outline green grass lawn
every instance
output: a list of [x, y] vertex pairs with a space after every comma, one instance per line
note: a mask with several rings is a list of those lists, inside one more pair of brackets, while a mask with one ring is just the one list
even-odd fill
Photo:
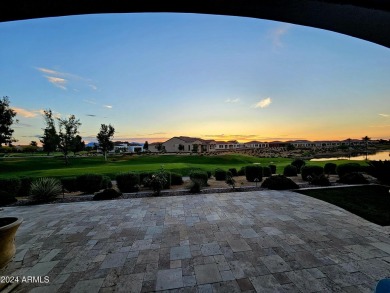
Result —
[[386, 226], [390, 225], [390, 200], [389, 187], [377, 185], [367, 185], [363, 186], [318, 189], [306, 190], [298, 190], [296, 192], [322, 200], [340, 207], [369, 221], [379, 225]]
[[[75, 157], [70, 159], [70, 165], [65, 166], [63, 160], [59, 157], [36, 157], [4, 158], [0, 159], [0, 178], [5, 178], [25, 176], [38, 177], [55, 177], [72, 176], [90, 173], [94, 173], [108, 175], [114, 177], [118, 172], [135, 171], [154, 171], [163, 167], [164, 169], [180, 173], [184, 176], [188, 175], [192, 169], [200, 169], [213, 172], [217, 167], [226, 170], [230, 168], [236, 168], [238, 171], [241, 167], [257, 163], [261, 166], [266, 166], [273, 164], [277, 166], [277, 173], [282, 173], [284, 167], [292, 162], [292, 159], [280, 158], [260, 158], [252, 156], [237, 154], [228, 154], [226, 155], [207, 156], [193, 155], [142, 155], [110, 157], [106, 163], [102, 157]], [[308, 165], [318, 165], [323, 166], [327, 162], [307, 162]], [[333, 161], [339, 164], [349, 161]]]

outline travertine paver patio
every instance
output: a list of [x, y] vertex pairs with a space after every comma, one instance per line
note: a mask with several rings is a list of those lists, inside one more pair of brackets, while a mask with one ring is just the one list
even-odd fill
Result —
[[49, 276], [48, 284], [20, 283], [13, 292], [111, 292], [145, 292], [163, 290], [193, 292], [372, 292], [378, 280], [390, 276], [390, 228], [377, 226], [339, 208], [318, 200], [288, 191], [257, 191], [252, 192], [135, 199], [5, 208], [2, 215], [18, 215], [25, 219], [17, 234], [17, 252], [15, 258], [3, 275], [34, 276]]

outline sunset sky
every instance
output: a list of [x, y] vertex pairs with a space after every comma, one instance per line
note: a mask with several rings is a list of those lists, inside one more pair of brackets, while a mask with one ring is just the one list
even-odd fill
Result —
[[310, 140], [360, 138], [367, 135], [372, 138], [390, 139], [390, 49], [381, 46], [337, 33], [279, 22], [237, 17], [191, 14], [145, 13], [141, 14], [115, 14], [72, 16], [0, 23], [0, 97], [8, 96], [20, 122], [14, 126], [17, 144], [26, 144], [42, 135], [44, 126], [42, 109], [50, 109], [60, 118], [73, 113], [81, 122], [80, 134], [86, 142], [95, 141], [101, 124], [112, 124], [116, 130], [115, 136], [117, 140], [140, 141], [163, 141], [173, 136], [185, 135], [217, 140], [262, 141], [304, 139]]

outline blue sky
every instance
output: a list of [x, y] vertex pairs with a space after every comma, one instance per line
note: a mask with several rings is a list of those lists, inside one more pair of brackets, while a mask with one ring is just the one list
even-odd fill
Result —
[[1, 96], [9, 96], [12, 106], [18, 113], [19, 124], [15, 126], [15, 136], [22, 145], [41, 136], [44, 123], [41, 113], [43, 109], [51, 109], [59, 118], [72, 114], [81, 120], [80, 134], [87, 141], [94, 140], [101, 124], [112, 124], [116, 130], [115, 138], [119, 140], [140, 141], [162, 141], [175, 135], [184, 135], [221, 140], [236, 139], [243, 141], [253, 140], [330, 139], [360, 138], [366, 135], [373, 138], [390, 138], [390, 49], [381, 46], [337, 33], [279, 22], [238, 17], [191, 14], [146, 13], [142, 14], [112, 14], [72, 16], [0, 23], [0, 37], [3, 41], [0, 50], [0, 82]]

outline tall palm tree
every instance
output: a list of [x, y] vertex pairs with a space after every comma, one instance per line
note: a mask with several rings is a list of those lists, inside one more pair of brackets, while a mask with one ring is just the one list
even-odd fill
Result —
[[365, 141], [366, 158], [367, 161], [368, 151], [368, 142], [372, 139], [367, 136], [366, 136], [361, 139], [364, 141]]

